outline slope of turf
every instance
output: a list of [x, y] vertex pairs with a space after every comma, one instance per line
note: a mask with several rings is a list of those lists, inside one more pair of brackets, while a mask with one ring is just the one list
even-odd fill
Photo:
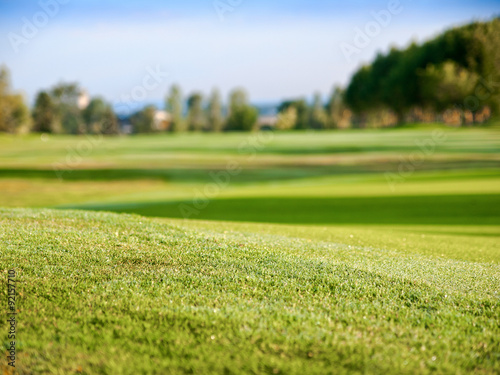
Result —
[[197, 230], [201, 229], [221, 233], [231, 231], [249, 233], [259, 235], [275, 235], [342, 244], [355, 247], [369, 247], [383, 249], [410, 254], [419, 254], [424, 256], [482, 263], [500, 263], [500, 252], [498, 246], [500, 231], [498, 226], [450, 225], [325, 225], [276, 224], [241, 222], [189, 220], [179, 219], [162, 219], [167, 223]]
[[[498, 373], [500, 369], [500, 338], [499, 318], [500, 267], [498, 262], [482, 263], [435, 257], [371, 247], [359, 247], [324, 241], [265, 234], [255, 235], [229, 231], [220, 232], [167, 225], [158, 219], [95, 212], [18, 209], [0, 209], [1, 264], [3, 271], [14, 267], [18, 273], [19, 342], [18, 351], [18, 370], [30, 374], [57, 374], [78, 372], [88, 374], [284, 373], [288, 374], [369, 373], [399, 374], [430, 373]], [[2, 330], [6, 332], [6, 323], [2, 321]]]

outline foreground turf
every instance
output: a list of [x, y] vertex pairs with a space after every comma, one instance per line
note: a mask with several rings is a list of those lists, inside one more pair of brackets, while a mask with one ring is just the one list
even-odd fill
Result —
[[19, 371], [28, 374], [65, 374], [75, 372], [90, 374], [239, 373], [280, 373], [293, 374], [364, 373], [410, 374], [419, 373], [498, 373], [500, 369], [500, 335], [499, 320], [500, 267], [497, 261], [482, 263], [372, 247], [359, 247], [326, 241], [301, 239], [275, 234], [248, 234], [226, 230], [186, 229], [143, 217], [79, 211], [59, 211], [19, 209], [0, 211], [1, 265], [6, 279], [6, 269], [14, 268], [18, 271]]
[[348, 246], [384, 249], [407, 254], [416, 254], [453, 260], [500, 264], [500, 252], [498, 246], [500, 231], [499, 226], [450, 225], [320, 225], [277, 224], [217, 221], [209, 221], [174, 219], [164, 219], [165, 223], [199, 230], [201, 229], [221, 233], [231, 231], [261, 235], [275, 235], [318, 241], [343, 244]]

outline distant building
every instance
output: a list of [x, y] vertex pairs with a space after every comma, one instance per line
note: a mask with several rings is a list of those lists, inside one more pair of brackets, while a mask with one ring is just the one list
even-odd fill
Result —
[[119, 119], [120, 129], [120, 131], [122, 134], [129, 135], [133, 133], [133, 126], [128, 119]]
[[82, 90], [79, 95], [77, 99], [77, 107], [81, 110], [83, 110], [87, 108], [90, 103], [91, 100], [89, 95], [87, 91], [86, 90]]
[[172, 121], [172, 117], [170, 113], [166, 111], [158, 110], [155, 112], [154, 119], [154, 128], [159, 131], [164, 131], [169, 130]]
[[[153, 118], [152, 130], [160, 132], [169, 130], [172, 122], [172, 117], [170, 113], [165, 111], [159, 110], [155, 110]], [[122, 134], [133, 134], [136, 130], [132, 124], [131, 119], [134, 115], [130, 115], [118, 114], [118, 120], [120, 125], [120, 129]]]
[[276, 125], [278, 119], [278, 115], [260, 115], [257, 122], [257, 127], [260, 129], [274, 129]]

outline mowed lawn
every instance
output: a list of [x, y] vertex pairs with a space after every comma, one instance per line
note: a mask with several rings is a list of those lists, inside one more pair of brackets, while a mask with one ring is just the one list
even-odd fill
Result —
[[0, 261], [4, 272], [13, 267], [19, 272], [19, 370], [27, 374], [101, 373], [106, 374], [221, 373], [396, 373], [500, 373], [500, 146], [500, 128], [446, 129], [432, 125], [425, 128], [291, 133], [157, 135], [133, 137], [0, 136], [0, 208]]
[[42, 209], [1, 209], [2, 269], [15, 268], [18, 273], [18, 371], [29, 374], [130, 374], [241, 373], [300, 374], [377, 373], [392, 374], [436, 373], [462, 374], [475, 373], [498, 373], [500, 369], [499, 316], [500, 267], [498, 254], [489, 250], [491, 261], [461, 260], [460, 254], [444, 256], [438, 246], [432, 255], [373, 247], [355, 246], [309, 238], [301, 239], [284, 235], [253, 233], [252, 225], [233, 230], [216, 226], [210, 229], [189, 229], [144, 217], [80, 211], [58, 211]]

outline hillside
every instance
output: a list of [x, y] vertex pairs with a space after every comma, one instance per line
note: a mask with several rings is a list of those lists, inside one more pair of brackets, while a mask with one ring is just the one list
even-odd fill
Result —
[[161, 219], [81, 211], [58, 211], [43, 209], [0, 209], [1, 265], [6, 278], [8, 268], [16, 268], [18, 274], [19, 374], [101, 373], [140, 374], [184, 373], [249, 373], [324, 374], [332, 372], [401, 374], [420, 373], [498, 373], [500, 369], [499, 325], [500, 259], [493, 243], [476, 233], [455, 233], [454, 239], [469, 238], [492, 257], [486, 262], [463, 245], [463, 254], [443, 254], [438, 246], [431, 246], [426, 252], [406, 251], [404, 246], [385, 246], [382, 239], [373, 247], [344, 245], [327, 239], [314, 230], [304, 240], [292, 229], [288, 232], [279, 226], [267, 225], [268, 234], [249, 224], [209, 224], [189, 222], [190, 229], [182, 226], [182, 220], [172, 225]]

